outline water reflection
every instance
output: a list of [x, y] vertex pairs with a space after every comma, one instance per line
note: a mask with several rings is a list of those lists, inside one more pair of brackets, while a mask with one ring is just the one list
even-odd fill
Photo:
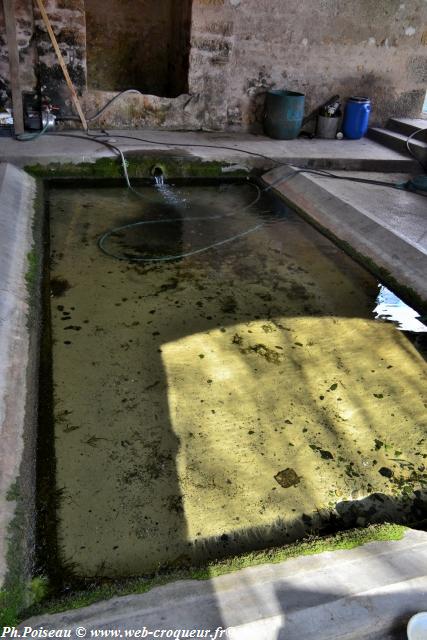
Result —
[[379, 285], [380, 289], [376, 302], [376, 306], [374, 310], [375, 319], [394, 323], [399, 330], [408, 331], [419, 333], [427, 332], [427, 326], [421, 323], [419, 314], [401, 300], [393, 293], [383, 285]]

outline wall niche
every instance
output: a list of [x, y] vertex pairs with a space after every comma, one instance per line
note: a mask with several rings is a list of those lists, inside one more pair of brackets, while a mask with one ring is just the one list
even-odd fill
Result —
[[89, 89], [105, 91], [120, 91], [128, 89], [137, 89], [146, 94], [173, 98], [188, 91], [188, 79], [191, 21], [191, 0], [85, 0], [87, 63], [87, 84]]

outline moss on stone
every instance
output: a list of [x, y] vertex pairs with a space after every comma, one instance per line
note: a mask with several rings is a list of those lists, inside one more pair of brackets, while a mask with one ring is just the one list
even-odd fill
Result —
[[[22, 520], [19, 513], [18, 502], [14, 519], [9, 526], [8, 533], [8, 543], [7, 560], [8, 572], [3, 587], [0, 591], [0, 628], [7, 626], [13, 626], [17, 624], [19, 615], [28, 604], [25, 600], [25, 596], [26, 588], [23, 580], [22, 557], [20, 545], [18, 540], [19, 532], [19, 524]], [[14, 483], [7, 494], [7, 498], [10, 502], [16, 500], [17, 492], [17, 483]]]
[[19, 479], [17, 479], [10, 488], [7, 494], [7, 500], [16, 502], [15, 515], [8, 528], [7, 537], [8, 546], [6, 559], [8, 571], [3, 586], [0, 592], [0, 628], [7, 626], [13, 626], [17, 624], [22, 612], [35, 601], [31, 596], [31, 584], [27, 582], [25, 567], [26, 561], [23, 540], [26, 535], [26, 522], [25, 511], [19, 485]]
[[48, 589], [48, 582], [46, 578], [42, 577], [36, 577], [28, 582], [17, 581], [13, 584], [0, 590], [0, 628], [8, 626], [13, 626], [17, 625], [24, 615], [29, 605], [34, 605], [42, 601], [46, 596]]
[[[199, 158], [169, 156], [160, 154], [127, 155], [126, 160], [128, 173], [130, 178], [152, 178], [152, 170], [154, 166], [161, 166], [167, 178], [215, 178], [224, 177], [224, 168], [228, 168], [226, 177], [241, 177], [247, 175], [247, 171], [241, 168], [232, 169], [233, 164], [216, 161], [204, 161]], [[31, 176], [43, 178], [119, 178], [124, 176], [120, 158], [100, 158], [94, 162], [72, 163], [55, 163], [31, 165], [24, 168]]]
[[64, 598], [48, 601], [32, 607], [31, 611], [27, 611], [27, 615], [54, 614], [74, 609], [78, 609], [109, 598], [133, 594], [143, 594], [155, 587], [179, 580], [204, 580], [234, 572], [249, 567], [278, 563], [302, 556], [313, 555], [328, 551], [349, 550], [371, 542], [402, 540], [407, 528], [400, 525], [390, 524], [368, 526], [370, 527], [346, 531], [327, 537], [313, 537], [291, 545], [253, 552], [226, 559], [219, 562], [211, 562], [202, 567], [188, 569], [160, 575], [149, 578], [112, 582], [95, 586], [91, 583], [91, 587], [84, 591], [75, 592]]
[[[34, 544], [32, 533], [34, 514], [33, 496], [29, 487], [28, 473], [31, 474], [25, 452], [22, 457], [21, 468], [24, 474], [17, 477], [6, 492], [6, 500], [15, 504], [14, 515], [8, 527], [6, 538], [7, 545], [6, 560], [7, 572], [0, 590], [0, 628], [15, 625], [22, 616], [24, 610], [34, 603], [40, 601], [46, 594], [45, 579], [41, 577], [32, 577], [33, 567], [32, 549]], [[43, 189], [38, 188], [34, 200], [34, 213], [32, 219], [32, 224], [30, 244], [31, 248], [26, 257], [26, 270], [24, 275], [28, 298], [27, 324], [30, 342], [30, 352], [33, 356], [29, 358], [27, 373], [31, 388], [36, 389], [37, 345], [39, 326], [39, 287], [41, 276], [42, 218], [44, 211]], [[27, 407], [26, 424], [24, 434], [25, 448], [31, 451], [31, 439], [36, 436], [32, 431], [35, 427], [34, 423], [35, 419], [32, 410]]]
[[33, 291], [37, 278], [39, 266], [38, 256], [33, 248], [27, 255], [27, 270], [25, 275], [25, 279], [27, 284], [27, 288], [30, 295], [32, 295]]
[[120, 162], [115, 158], [102, 158], [94, 162], [85, 162], [76, 164], [68, 162], [64, 163], [50, 163], [46, 165], [40, 164], [26, 166], [25, 170], [34, 177], [43, 178], [71, 178], [76, 177], [80, 178], [91, 177], [122, 177]]

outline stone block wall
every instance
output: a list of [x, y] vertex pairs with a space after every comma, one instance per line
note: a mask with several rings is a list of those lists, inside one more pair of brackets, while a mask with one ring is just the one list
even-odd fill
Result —
[[[391, 116], [419, 117], [427, 87], [427, 0], [276, 0], [192, 0], [192, 7], [175, 1], [171, 25], [176, 39], [174, 59], [187, 55], [185, 40], [179, 29], [180, 20], [190, 23], [188, 90], [174, 99], [152, 94], [165, 92], [153, 83], [144, 96], [129, 96], [115, 103], [100, 122], [103, 126], [184, 129], [245, 130], [261, 131], [265, 91], [270, 88], [286, 88], [306, 93], [306, 113], [335, 93], [344, 98], [354, 95], [369, 95], [373, 104], [371, 123], [382, 124]], [[82, 96], [84, 107], [89, 113], [102, 105], [115, 94], [111, 86], [102, 87], [102, 78], [94, 79], [92, 73], [87, 84], [86, 18], [98, 3], [101, 11], [108, 12], [112, 3], [117, 11], [117, 0], [89, 0], [86, 8], [84, 0], [44, 0], [73, 79]], [[37, 78], [44, 91], [61, 106], [63, 116], [71, 113], [70, 101], [45, 29], [31, 0], [16, 0], [23, 85], [25, 89], [35, 86]], [[8, 88], [8, 65], [2, 14], [0, 10], [0, 98]], [[131, 63], [124, 55], [120, 63], [127, 71]], [[166, 42], [157, 42], [160, 61]], [[148, 58], [136, 53], [132, 56], [147, 65]], [[168, 0], [159, 0], [152, 5], [156, 7]], [[141, 10], [149, 4], [140, 0]], [[132, 12], [139, 4], [134, 0]]]

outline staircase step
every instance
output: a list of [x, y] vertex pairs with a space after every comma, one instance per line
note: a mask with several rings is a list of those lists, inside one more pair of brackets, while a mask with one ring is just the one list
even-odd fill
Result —
[[390, 118], [387, 123], [387, 129], [404, 135], [408, 136], [421, 129], [427, 129], [427, 119], [395, 118]]
[[[373, 127], [368, 130], [368, 137], [383, 145], [396, 151], [407, 155], [411, 155], [408, 150], [406, 144], [408, 136], [394, 131], [377, 127]], [[427, 143], [416, 139], [412, 139], [410, 145], [421, 161], [427, 159]]]

